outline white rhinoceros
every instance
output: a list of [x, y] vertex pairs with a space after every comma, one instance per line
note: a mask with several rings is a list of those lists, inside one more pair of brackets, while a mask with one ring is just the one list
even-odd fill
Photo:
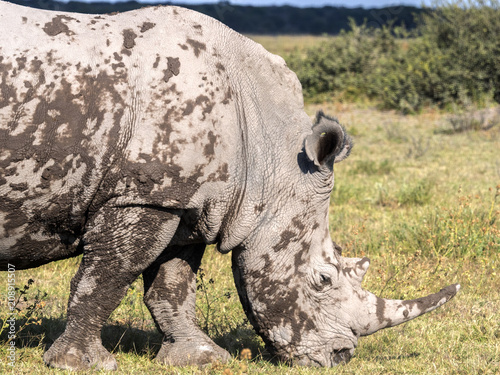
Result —
[[3, 270], [11, 263], [18, 269], [29, 268], [83, 253], [83, 261], [71, 284], [66, 330], [45, 353], [44, 360], [49, 366], [72, 369], [91, 368], [116, 369], [116, 359], [101, 345], [100, 330], [135, 278], [143, 274], [146, 304], [165, 338], [157, 359], [173, 365], [201, 364], [230, 357], [196, 326], [195, 318], [196, 275], [206, 244], [216, 244], [221, 253], [232, 251], [233, 275], [247, 316], [276, 358], [302, 365], [330, 366], [350, 360], [359, 337], [408, 321], [445, 303], [458, 292], [458, 285], [449, 286], [436, 294], [410, 301], [381, 299], [360, 288], [369, 260], [344, 258], [328, 234], [328, 207], [334, 179], [332, 165], [348, 156], [353, 143], [336, 120], [319, 113], [313, 126], [304, 111], [300, 82], [279, 57], [213, 19], [189, 10], [173, 6], [149, 8], [125, 13], [101, 16], [35, 10], [0, 1], [0, 263]]

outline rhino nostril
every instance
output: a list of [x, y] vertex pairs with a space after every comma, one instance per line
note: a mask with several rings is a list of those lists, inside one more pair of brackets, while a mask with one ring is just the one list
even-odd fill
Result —
[[346, 349], [335, 350], [333, 353], [333, 360], [335, 364], [344, 364], [349, 362], [351, 358], [351, 350], [346, 348]]

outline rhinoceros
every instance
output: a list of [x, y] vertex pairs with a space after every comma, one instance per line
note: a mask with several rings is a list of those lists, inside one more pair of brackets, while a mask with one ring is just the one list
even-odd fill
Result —
[[134, 280], [143, 274], [144, 300], [164, 338], [157, 360], [170, 365], [202, 364], [230, 359], [229, 353], [214, 343], [195, 323], [196, 276], [206, 244], [215, 244], [221, 253], [232, 252], [232, 268], [238, 293], [247, 316], [275, 359], [300, 365], [329, 366], [349, 361], [360, 337], [408, 321], [447, 302], [460, 288], [454, 284], [426, 297], [408, 301], [382, 299], [360, 287], [369, 265], [368, 258], [346, 258], [329, 235], [328, 210], [334, 180], [333, 165], [349, 156], [353, 143], [343, 127], [333, 118], [319, 112], [313, 122], [305, 112], [300, 82], [281, 57], [275, 56], [256, 43], [207, 16], [175, 6], [153, 7], [121, 14], [89, 15], [35, 10], [0, 1], [0, 263], [3, 271], [9, 264], [21, 270], [83, 254], [80, 266], [71, 283], [65, 331], [44, 354], [45, 363], [55, 368], [77, 369], [88, 368], [117, 369], [115, 358], [101, 345], [101, 329]]

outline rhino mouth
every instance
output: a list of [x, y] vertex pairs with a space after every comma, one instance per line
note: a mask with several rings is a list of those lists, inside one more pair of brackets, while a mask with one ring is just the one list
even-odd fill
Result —
[[288, 363], [300, 366], [313, 367], [333, 367], [338, 365], [347, 364], [351, 360], [354, 350], [347, 348], [335, 350], [333, 352], [316, 355], [308, 354], [301, 357], [296, 357], [292, 360], [289, 360], [285, 363]]
[[351, 359], [354, 353], [355, 346], [336, 349], [330, 348], [326, 349], [325, 346], [320, 347], [306, 346], [302, 347], [308, 351], [306, 352], [302, 351], [302, 353], [292, 353], [289, 348], [280, 350], [266, 345], [268, 351], [271, 355], [275, 363], [308, 367], [333, 367], [338, 365], [347, 364]]

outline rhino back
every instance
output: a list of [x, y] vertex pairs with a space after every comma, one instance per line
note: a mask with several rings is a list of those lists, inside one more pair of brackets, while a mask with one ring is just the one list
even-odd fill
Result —
[[[156, 7], [122, 14], [101, 16], [40, 11], [0, 2], [0, 174], [0, 246], [2, 250], [17, 246], [21, 243], [40, 248], [40, 243], [45, 240], [49, 249], [62, 240], [66, 247], [76, 245], [88, 218], [109, 200], [118, 205], [144, 204], [185, 209], [198, 208], [211, 196], [214, 216], [211, 237], [215, 237], [230, 203], [216, 200], [233, 188], [245, 167], [240, 164], [257, 150], [248, 145], [256, 139], [269, 138], [269, 132], [282, 135], [286, 125], [291, 137], [297, 134], [290, 121], [303, 106], [299, 83], [280, 57], [269, 54], [261, 47], [209, 17], [178, 7]], [[272, 113], [265, 122], [262, 113]], [[75, 250], [63, 250], [64, 256]]]

